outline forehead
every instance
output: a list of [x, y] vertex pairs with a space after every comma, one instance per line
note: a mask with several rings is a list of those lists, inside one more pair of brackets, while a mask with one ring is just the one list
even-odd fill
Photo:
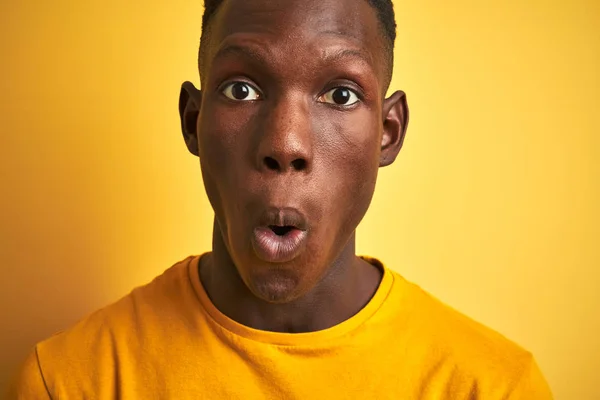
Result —
[[284, 48], [290, 62], [297, 61], [294, 56], [306, 57], [306, 53], [310, 52], [312, 56], [319, 56], [335, 47], [362, 53], [365, 59], [378, 74], [385, 71], [384, 41], [376, 12], [366, 0], [225, 0], [212, 20], [210, 28], [210, 52], [213, 56], [219, 49], [228, 45], [253, 42], [262, 47], [266, 53], [273, 53]]

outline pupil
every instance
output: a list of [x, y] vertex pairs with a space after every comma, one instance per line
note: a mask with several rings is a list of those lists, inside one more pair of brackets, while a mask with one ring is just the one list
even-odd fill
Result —
[[233, 85], [232, 90], [232, 94], [236, 100], [243, 100], [247, 98], [249, 94], [249, 89], [246, 84], [241, 83], [237, 83]]
[[341, 88], [339, 88], [334, 91], [332, 98], [336, 104], [346, 104], [350, 99], [350, 91], [347, 89]]

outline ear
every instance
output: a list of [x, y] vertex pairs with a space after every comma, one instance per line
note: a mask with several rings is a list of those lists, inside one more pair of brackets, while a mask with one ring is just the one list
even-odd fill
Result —
[[181, 128], [186, 145], [189, 151], [194, 155], [199, 156], [198, 147], [197, 128], [197, 124], [202, 98], [202, 94], [200, 90], [196, 89], [192, 83], [187, 81], [182, 84], [179, 101], [179, 111], [181, 122]]
[[405, 92], [397, 91], [384, 100], [383, 109], [383, 132], [381, 145], [380, 162], [380, 167], [388, 166], [394, 162], [403, 144], [408, 124], [409, 114]]

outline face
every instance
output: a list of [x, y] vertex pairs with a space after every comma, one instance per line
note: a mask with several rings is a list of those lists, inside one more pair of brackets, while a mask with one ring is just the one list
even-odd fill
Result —
[[202, 92], [187, 83], [183, 86], [180, 106], [184, 136], [191, 152], [199, 156], [206, 192], [214, 210], [223, 242], [241, 278], [255, 296], [271, 302], [287, 302], [300, 297], [316, 286], [354, 238], [354, 231], [368, 209], [374, 190], [379, 167], [393, 162], [402, 144], [407, 121], [406, 98], [401, 91], [384, 100], [388, 69], [383, 39], [375, 10], [364, 0], [226, 0], [212, 20], [209, 40], [203, 52]]

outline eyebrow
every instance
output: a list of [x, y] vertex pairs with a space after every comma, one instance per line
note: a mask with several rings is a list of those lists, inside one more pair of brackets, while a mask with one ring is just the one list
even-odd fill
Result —
[[240, 55], [253, 60], [259, 63], [266, 63], [266, 57], [262, 53], [255, 50], [250, 47], [232, 44], [221, 47], [215, 54], [214, 59], [221, 58], [230, 55]]
[[341, 49], [334, 51], [330, 52], [326, 52], [324, 59], [329, 62], [335, 62], [341, 60], [345, 58], [358, 58], [367, 64], [371, 66], [371, 58], [365, 52], [355, 49]]
[[[267, 64], [268, 57], [262, 52], [252, 48], [253, 47], [234, 44], [229, 44], [220, 48], [216, 53], [213, 59], [215, 60], [230, 55], [236, 55], [248, 58], [260, 64]], [[337, 62], [345, 58], [357, 58], [370, 66], [372, 65], [372, 60], [370, 56], [361, 50], [355, 49], [336, 49], [338, 50], [330, 51], [326, 50], [322, 53], [324, 62]]]

